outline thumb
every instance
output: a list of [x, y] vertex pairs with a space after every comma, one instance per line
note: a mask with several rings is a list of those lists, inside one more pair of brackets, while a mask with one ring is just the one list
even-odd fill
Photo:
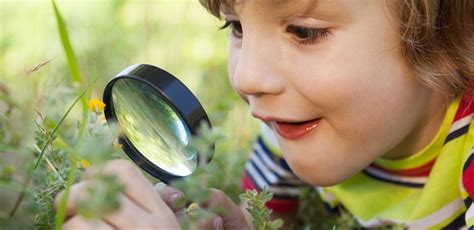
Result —
[[186, 202], [186, 198], [183, 192], [179, 190], [178, 189], [167, 185], [163, 183], [159, 183], [154, 186], [154, 187], [156, 191], [164, 202], [174, 211], [178, 211], [182, 210], [185, 206]]
[[198, 229], [201, 230], [223, 230], [224, 228], [224, 223], [222, 217], [217, 215], [211, 215], [210, 217], [202, 219], [199, 222]]
[[[220, 190], [215, 189], [211, 189], [209, 198], [201, 206], [206, 209], [211, 211], [213, 210], [217, 210], [217, 214], [222, 218], [224, 229], [252, 229], [251, 224], [247, 220], [244, 213], [241, 208], [232, 201], [225, 193]], [[219, 219], [218, 221], [215, 217], [212, 221], [216, 221], [214, 225], [218, 224]]]

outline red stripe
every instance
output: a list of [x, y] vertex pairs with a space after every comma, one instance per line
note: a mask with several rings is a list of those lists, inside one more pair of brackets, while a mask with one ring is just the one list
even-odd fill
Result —
[[[266, 206], [271, 209], [275, 212], [295, 212], [298, 208], [298, 200], [296, 199], [288, 199], [274, 198], [268, 202], [267, 201]], [[250, 190], [254, 189], [258, 191], [260, 191], [260, 189], [255, 185], [250, 177], [247, 172], [244, 172], [244, 173], [241, 179], [241, 186], [244, 191], [246, 190]]]
[[463, 181], [463, 185], [465, 189], [468, 193], [471, 199], [474, 199], [474, 165], [471, 161], [471, 163], [466, 169], [463, 174], [462, 181]]
[[463, 97], [461, 99], [460, 104], [457, 111], [455, 116], [454, 121], [456, 121], [465, 117], [468, 115], [472, 114], [474, 111], [474, 80], [471, 80], [469, 86], [464, 93]]
[[279, 213], [286, 212], [294, 212], [298, 210], [298, 200], [296, 199], [285, 199], [273, 198], [273, 199], [266, 203], [266, 206], [271, 209], [275, 212], [281, 212]]
[[392, 175], [396, 175], [409, 177], [413, 177], [428, 176], [436, 160], [437, 159], [434, 159], [429, 162], [425, 164], [415, 168], [399, 170], [393, 169], [389, 169], [379, 165], [373, 163], [368, 167], [374, 168]]
[[244, 173], [241, 179], [241, 187], [243, 191], [247, 190], [251, 190], [254, 189], [258, 191], [259, 190], [260, 190], [253, 182], [252, 180], [247, 173], [248, 172], [244, 172]]

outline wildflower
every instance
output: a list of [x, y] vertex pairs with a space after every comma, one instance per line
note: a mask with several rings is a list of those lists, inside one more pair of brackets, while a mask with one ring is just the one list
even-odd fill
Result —
[[113, 141], [113, 145], [114, 149], [120, 149], [124, 146], [123, 145], [119, 143], [118, 139], [116, 139]]
[[199, 204], [193, 202], [193, 203], [190, 204], [187, 209], [187, 213], [192, 216], [196, 216], [199, 212], [199, 208], [200, 210]]
[[80, 162], [82, 167], [85, 168], [91, 167], [90, 166], [90, 162], [88, 160], [84, 159], [83, 158]]
[[97, 114], [102, 113], [106, 105], [100, 100], [96, 98], [95, 98], [88, 100], [88, 107], [89, 111], [97, 113]]

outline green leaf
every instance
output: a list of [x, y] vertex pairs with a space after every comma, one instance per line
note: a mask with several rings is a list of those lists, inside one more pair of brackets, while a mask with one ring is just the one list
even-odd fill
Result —
[[275, 220], [268, 223], [268, 227], [272, 229], [277, 229], [282, 227], [284, 222], [282, 221], [284, 220], [278, 219]]
[[120, 195], [124, 188], [116, 176], [112, 175], [99, 175], [90, 180], [92, 186], [87, 189], [86, 194], [86, 198], [79, 200], [77, 207], [77, 212], [87, 219], [99, 219], [112, 212], [120, 208]]

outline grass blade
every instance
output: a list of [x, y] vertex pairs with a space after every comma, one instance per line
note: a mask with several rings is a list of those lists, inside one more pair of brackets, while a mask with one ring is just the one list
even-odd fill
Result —
[[[74, 83], [78, 83], [81, 89], [85, 87], [85, 82], [80, 71], [76, 57], [72, 46], [69, 37], [64, 19], [63, 19], [59, 10], [55, 2], [55, 0], [51, 0], [53, 7], [59, 33], [62, 46], [65, 52], [70, 73], [71, 79]], [[82, 136], [87, 120], [87, 106], [86, 97], [82, 97], [81, 102], [83, 113], [82, 124], [79, 131], [79, 136]]]
[[57, 25], [62, 45], [64, 49], [67, 59], [69, 69], [72, 81], [78, 83], [82, 86], [84, 86], [84, 79], [83, 79], [78, 66], [76, 57], [67, 32], [65, 23], [54, 0], [52, 0], [52, 2], [57, 23]]

